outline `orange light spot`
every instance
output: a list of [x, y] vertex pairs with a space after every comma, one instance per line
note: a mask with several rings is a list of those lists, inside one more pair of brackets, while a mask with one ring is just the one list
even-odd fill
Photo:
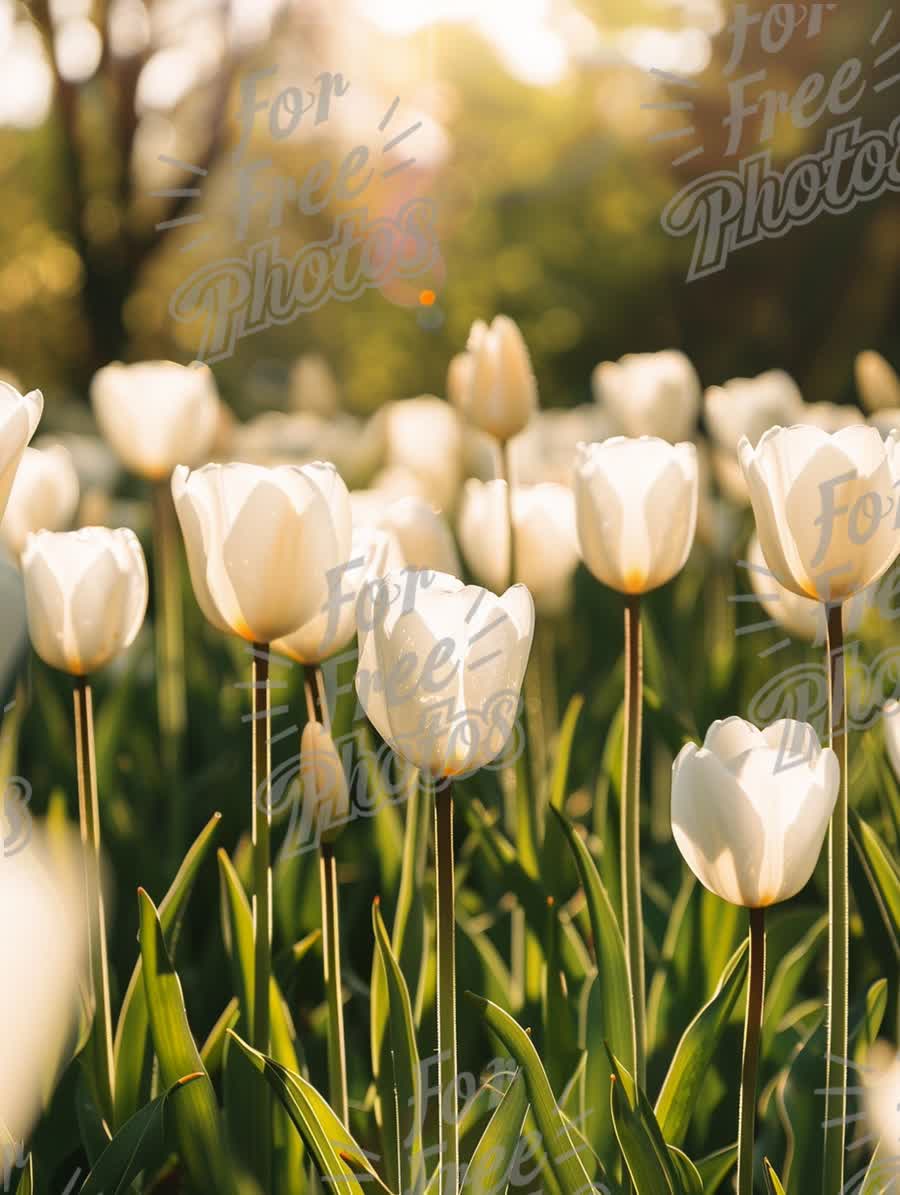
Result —
[[436, 300], [436, 295], [434, 291], [429, 289], [425, 289], [420, 292], [419, 297], [419, 301], [422, 306], [430, 306], [434, 304]]

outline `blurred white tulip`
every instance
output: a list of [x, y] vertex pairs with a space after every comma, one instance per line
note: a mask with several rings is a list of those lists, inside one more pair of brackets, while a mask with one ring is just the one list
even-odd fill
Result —
[[[578, 444], [600, 442], [622, 432], [609, 412], [595, 403], [586, 403], [567, 410], [541, 410], [522, 434], [516, 437], [509, 445], [512, 479], [514, 485], [531, 485], [550, 481], [570, 487], [574, 476]], [[496, 469], [484, 476], [485, 481], [498, 474]]]
[[[18, 851], [0, 855], [0, 952], [7, 978], [0, 988], [0, 1120], [17, 1146], [24, 1146], [35, 1121], [50, 1094], [73, 1041], [81, 1001], [79, 987], [88, 983], [88, 930], [80, 853], [73, 836], [54, 833], [52, 841], [32, 822], [29, 841]], [[0, 1163], [10, 1161], [0, 1144]], [[1, 1164], [0, 1176], [7, 1177]]]
[[324, 604], [308, 622], [288, 635], [271, 642], [272, 650], [305, 665], [315, 665], [346, 648], [356, 633], [356, 604], [360, 589], [365, 583], [396, 569], [402, 569], [406, 563], [396, 539], [391, 532], [366, 526], [353, 526], [350, 557], [327, 573], [328, 595]]
[[521, 333], [515, 322], [507, 316], [497, 315], [489, 326], [479, 319], [472, 325], [465, 353], [453, 358], [448, 373], [448, 395], [467, 422], [503, 443], [524, 430], [537, 409], [537, 387], [528, 351]]
[[451, 531], [443, 515], [422, 498], [417, 496], [393, 498], [390, 492], [378, 490], [364, 490], [351, 493], [350, 498], [354, 527], [373, 527], [389, 533], [398, 545], [405, 566], [459, 575], [461, 570], [458, 555]]
[[[572, 579], [580, 559], [575, 521], [575, 502], [571, 489], [558, 484], [544, 483], [539, 485], [512, 487], [512, 510], [515, 539], [516, 582], [522, 583], [531, 591], [538, 614], [555, 615], [563, 612], [570, 600]], [[499, 593], [509, 584], [509, 540], [507, 484], [503, 479], [483, 483], [471, 478], [464, 487], [458, 523], [460, 543], [468, 565], [478, 582]]]
[[781, 370], [769, 370], [753, 378], [736, 378], [706, 390], [704, 398], [704, 414], [715, 448], [713, 459], [718, 482], [725, 495], [740, 505], [749, 505], [749, 497], [738, 459], [738, 445], [744, 435], [754, 447], [769, 427], [790, 425], [800, 420], [803, 402], [799, 389], [791, 376]]
[[872, 350], [859, 352], [855, 360], [855, 376], [857, 388], [863, 407], [873, 414], [885, 409], [900, 409], [900, 379], [894, 369], [882, 355]]
[[127, 468], [138, 475], [154, 481], [167, 479], [180, 461], [196, 465], [209, 457], [219, 426], [220, 402], [212, 373], [207, 366], [196, 363], [187, 367], [168, 361], [146, 361], [130, 365], [115, 362], [100, 369], [91, 382], [91, 398], [96, 418], [101, 431]]
[[290, 406], [295, 411], [310, 412], [326, 418], [336, 416], [340, 408], [340, 395], [336, 379], [326, 359], [319, 353], [303, 354], [295, 361], [290, 373]]
[[526, 588], [516, 585], [500, 597], [445, 574], [403, 569], [362, 590], [359, 609], [360, 663], [356, 678], [357, 694], [367, 715], [383, 739], [404, 759], [440, 778], [469, 774], [501, 755], [516, 725], [521, 691], [534, 629], [534, 605]]
[[900, 530], [894, 510], [900, 465], [896, 435], [884, 441], [874, 427], [852, 426], [831, 434], [810, 426], [769, 429], [754, 450], [746, 438], [741, 441], [739, 452], [765, 560], [779, 582], [798, 595], [821, 601], [842, 601], [873, 583], [888, 569], [900, 550]]
[[804, 403], [794, 420], [798, 424], [815, 427], [828, 433], [833, 433], [845, 428], [863, 424], [865, 420], [862, 413], [857, 407], [847, 404], [838, 404], [830, 402], [819, 402], [817, 403]]
[[184, 539], [193, 587], [200, 608], [212, 625], [252, 642], [267, 643], [284, 637], [310, 621], [324, 608], [329, 596], [328, 572], [349, 559], [351, 548], [351, 517], [347, 489], [333, 465], [318, 462], [301, 467], [285, 466], [269, 469], [247, 464], [208, 465], [193, 472], [179, 465], [172, 476], [172, 492]]
[[871, 1189], [887, 1192], [895, 1184], [900, 1156], [900, 1055], [896, 1048], [884, 1041], [879, 1041], [869, 1050], [863, 1074], [865, 1120], [875, 1143], [880, 1143], [879, 1160], [871, 1177], [873, 1181], [888, 1180], [885, 1186]]
[[627, 438], [617, 436], [600, 444], [580, 445], [574, 488], [579, 542], [583, 560], [597, 580], [625, 594], [642, 594], [665, 584], [682, 569], [690, 552], [696, 528], [698, 501], [698, 470], [696, 446], [686, 443], [673, 445], [656, 437]]
[[7, 382], [0, 382], [0, 517], [4, 512], [10, 493], [15, 475], [25, 449], [35, 432], [43, 411], [43, 396], [37, 389], [23, 394]]
[[822, 748], [810, 724], [784, 719], [762, 730], [736, 716], [711, 724], [702, 747], [688, 742], [673, 763], [671, 818], [674, 838], [688, 866], [707, 889], [733, 904], [759, 909], [789, 899], [807, 884], [818, 860], [838, 794], [839, 763], [832, 749]]
[[55, 445], [46, 449], [26, 448], [19, 466], [0, 527], [0, 537], [15, 557], [21, 554], [28, 534], [40, 530], [62, 530], [70, 525], [78, 508], [79, 494], [78, 478], [70, 454], [62, 445]]
[[27, 537], [21, 559], [30, 635], [35, 651], [48, 665], [79, 677], [102, 667], [132, 644], [143, 622], [148, 600], [148, 577], [144, 555], [136, 535], [128, 528], [86, 527], [72, 532], [39, 531]]
[[422, 487], [426, 497], [441, 510], [448, 512], [454, 508], [462, 478], [462, 439], [458, 416], [452, 407], [442, 399], [426, 396], [392, 402], [387, 409], [388, 430], [387, 466], [400, 468], [414, 475]]
[[657, 353], [627, 354], [615, 362], [606, 361], [597, 365], [591, 375], [595, 399], [606, 409], [628, 437], [654, 436], [675, 443], [693, 439], [700, 406], [701, 391], [699, 379], [692, 364], [685, 354], [677, 350], [665, 350]]
[[[328, 843], [335, 840], [348, 820], [350, 809], [349, 789], [342, 761], [329, 732], [318, 721], [308, 721], [301, 734], [300, 775], [302, 787], [302, 818], [306, 826], [317, 829], [317, 841]], [[304, 834], [303, 841], [310, 835]]]
[[882, 722], [884, 729], [885, 741], [888, 754], [895, 776], [900, 780], [900, 701], [892, 699], [885, 703], [882, 712]]

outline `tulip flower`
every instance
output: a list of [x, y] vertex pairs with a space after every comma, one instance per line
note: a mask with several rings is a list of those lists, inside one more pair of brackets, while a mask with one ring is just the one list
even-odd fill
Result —
[[726, 496], [742, 506], [749, 504], [749, 497], [738, 459], [738, 445], [745, 435], [753, 446], [771, 426], [799, 423], [803, 407], [803, 399], [793, 379], [782, 370], [770, 370], [752, 378], [734, 378], [723, 385], [707, 388], [704, 399], [704, 414], [715, 448], [713, 459], [717, 479]]
[[[878, 1041], [870, 1050], [864, 1070], [864, 1112], [867, 1125], [878, 1147], [870, 1178], [874, 1180], [881, 1178], [888, 1179], [892, 1173], [896, 1180], [898, 1159], [900, 1155], [900, 1053], [885, 1041]], [[872, 1189], [888, 1191], [895, 1183], [888, 1180], [884, 1186]]]
[[291, 370], [290, 379], [290, 405], [293, 410], [309, 412], [327, 419], [337, 415], [340, 408], [340, 394], [337, 382], [327, 361], [322, 355], [315, 353], [307, 353], [297, 358]]
[[0, 528], [0, 536], [14, 556], [20, 556], [28, 535], [39, 530], [61, 531], [70, 524], [77, 510], [79, 495], [78, 478], [69, 453], [62, 445], [54, 445], [46, 449], [26, 448], [14, 480]]
[[578, 535], [583, 560], [597, 579], [625, 594], [625, 724], [620, 835], [623, 914], [634, 1014], [634, 1043], [638, 1085], [645, 1083], [645, 1045], [646, 1025], [643, 938], [640, 875], [640, 768], [642, 700], [642, 643], [639, 596], [666, 583], [684, 566], [694, 540], [698, 503], [698, 466], [695, 446], [685, 443], [672, 445], [662, 439], [643, 436], [637, 440], [617, 436], [600, 444], [580, 445], [574, 485]]
[[0, 955], [8, 974], [0, 989], [0, 1121], [4, 1131], [0, 1145], [0, 1188], [7, 1190], [11, 1165], [6, 1149], [11, 1142], [24, 1159], [24, 1144], [61, 1071], [78, 1022], [81, 983], [87, 972], [89, 929], [75, 843], [55, 832], [52, 839], [32, 821], [27, 842], [18, 849], [0, 854]]
[[631, 437], [656, 436], [673, 443], [692, 439], [695, 431], [701, 396], [700, 383], [693, 366], [685, 354], [675, 349], [662, 352], [624, 355], [618, 362], [603, 361], [593, 370], [592, 383], [595, 398], [609, 413], [626, 435]]
[[[595, 403], [585, 403], [569, 409], [540, 410], [521, 435], [515, 438], [509, 445], [510, 470], [514, 485], [532, 485], [548, 482], [571, 486], [575, 472], [578, 445], [582, 442], [599, 442], [621, 434], [621, 428], [607, 411]], [[496, 470], [492, 470], [487, 479], [495, 475]]]
[[883, 441], [875, 427], [849, 426], [831, 434], [808, 425], [767, 431], [754, 449], [745, 438], [738, 449], [766, 562], [778, 581], [792, 592], [827, 603], [828, 663], [832, 747], [840, 739], [841, 784], [831, 829], [829, 857], [829, 942], [828, 1041], [826, 1053], [825, 1165], [830, 1191], [839, 1192], [844, 1185], [844, 1145], [846, 1130], [849, 981], [848, 777], [847, 760], [846, 676], [842, 606], [849, 598], [881, 578], [900, 551], [900, 527], [894, 510], [900, 467], [896, 432]]
[[900, 701], [892, 699], [884, 704], [882, 711], [882, 721], [888, 756], [895, 776], [900, 781], [900, 716]]
[[375, 528], [389, 535], [398, 548], [403, 560], [399, 567], [407, 566], [413, 568], [460, 575], [460, 563], [452, 534], [444, 516], [425, 499], [413, 495], [396, 499], [389, 494], [378, 490], [354, 491], [350, 496], [354, 525]]
[[24, 394], [6, 382], [0, 381], [0, 518], [5, 510], [16, 473], [26, 447], [33, 436], [43, 411], [43, 396], [37, 389]]
[[[376, 730], [396, 752], [437, 779], [435, 825], [439, 1082], [441, 1091], [457, 1091], [454, 935], [453, 822], [452, 780], [488, 764], [502, 753], [513, 731], [533, 633], [535, 607], [526, 588], [514, 585], [501, 597], [443, 574], [405, 569], [367, 587], [359, 598], [360, 665], [356, 679], [357, 695]], [[456, 1110], [440, 1123], [441, 1191], [457, 1190], [460, 1156]]]
[[855, 361], [855, 376], [857, 387], [863, 407], [873, 415], [883, 410], [900, 408], [900, 380], [896, 372], [882, 355], [872, 350], [867, 350], [858, 354]]
[[447, 402], [433, 396], [426, 395], [394, 402], [387, 407], [387, 462], [389, 467], [404, 469], [413, 475], [421, 485], [425, 496], [440, 510], [449, 511], [454, 507], [461, 480], [462, 466], [462, 438], [458, 415]]
[[794, 896], [809, 882], [819, 857], [838, 796], [840, 768], [836, 754], [829, 748], [822, 749], [811, 725], [786, 719], [761, 730], [739, 718], [733, 717], [711, 724], [701, 748], [689, 742], [673, 763], [671, 816], [673, 836], [687, 864], [705, 887], [728, 902], [750, 908], [750, 955], [740, 1100], [737, 1195], [752, 1195], [757, 1084], [765, 982], [765, 908]]
[[145, 615], [148, 598], [148, 580], [145, 560], [138, 539], [131, 530], [91, 527], [69, 532], [42, 531], [29, 535], [21, 558], [29, 631], [35, 651], [48, 665], [72, 675], [80, 826], [86, 856], [88, 912], [98, 930], [91, 950], [92, 976], [95, 1003], [96, 1081], [103, 1113], [111, 1121], [115, 1089], [105, 916], [100, 878], [100, 851], [101, 837], [95, 760], [92, 693], [87, 674], [107, 664], [134, 641]]
[[814, 427], [831, 434], [846, 428], [863, 424], [865, 421], [861, 411], [857, 407], [847, 404], [838, 404], [830, 402], [820, 402], [816, 403], [804, 403], [795, 417], [795, 423]]
[[472, 325], [465, 354], [454, 358], [448, 376], [448, 394], [466, 421], [504, 444], [525, 429], [537, 409], [537, 387], [526, 345], [517, 324], [507, 316], [497, 315], [489, 326], [479, 319]]
[[[571, 490], [561, 485], [547, 483], [533, 486], [514, 487], [512, 498], [517, 573], [514, 580], [525, 585], [532, 594], [538, 614], [558, 614], [566, 607], [570, 593], [571, 581], [579, 561], [574, 502]], [[484, 483], [471, 479], [464, 486], [459, 518], [459, 535], [464, 555], [476, 580], [498, 593], [504, 589], [509, 578], [509, 538], [507, 526], [507, 484], [503, 479]]]

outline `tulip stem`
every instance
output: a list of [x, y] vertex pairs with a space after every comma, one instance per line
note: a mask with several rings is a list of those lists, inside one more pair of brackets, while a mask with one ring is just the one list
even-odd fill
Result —
[[[256, 643], [253, 647], [252, 688], [252, 831], [254, 888], [253, 897], [254, 964], [254, 988], [252, 1045], [267, 1056], [270, 1051], [270, 990], [272, 935], [271, 807], [270, 776], [270, 728], [269, 651], [267, 645]], [[265, 1190], [269, 1189], [271, 1141], [271, 1099], [267, 1085], [262, 1084], [257, 1095], [257, 1175]]]
[[157, 698], [163, 772], [166, 786], [170, 820], [170, 850], [176, 867], [181, 857], [185, 803], [177, 789], [182, 741], [186, 722], [183, 616], [180, 577], [179, 537], [175, 513], [168, 482], [157, 482], [152, 487], [155, 606], [155, 637], [157, 668]]
[[[439, 1162], [440, 1170], [439, 1195], [456, 1195], [458, 1190], [459, 1154], [457, 1105], [457, 1075], [456, 1006], [455, 973], [455, 896], [453, 828], [453, 794], [451, 781], [436, 785], [435, 796], [436, 914], [437, 932], [437, 1002], [440, 1104], [439, 1115]], [[453, 1095], [448, 1124], [446, 1101], [448, 1091]]]
[[95, 1078], [101, 1113], [109, 1124], [113, 1124], [114, 1063], [105, 913], [101, 877], [100, 842], [101, 837], [97, 785], [91, 688], [85, 676], [79, 676], [74, 679], [74, 711], [80, 832], [83, 847], [90, 942], [91, 977], [95, 1004], [95, 1016], [92, 1034]]
[[737, 1176], [737, 1195], [752, 1195], [756, 1108], [765, 982], [766, 952], [765, 912], [764, 908], [751, 908], [750, 913], [749, 952], [749, 971], [743, 1051], [739, 1112]]
[[640, 595], [634, 594], [625, 598], [625, 709], [623, 773], [621, 797], [621, 873], [624, 933], [633, 1005], [635, 1070], [636, 1082], [642, 1089], [646, 1084], [645, 1061], [646, 1019], [640, 860], [640, 774], [642, 719], [642, 641]]
[[848, 787], [847, 752], [848, 748], [845, 658], [841, 602], [827, 605], [830, 733], [829, 744], [837, 755], [840, 767], [839, 792], [829, 831], [829, 961], [824, 1133], [823, 1192], [842, 1192], [844, 1185], [844, 1159], [846, 1127], [849, 982]]

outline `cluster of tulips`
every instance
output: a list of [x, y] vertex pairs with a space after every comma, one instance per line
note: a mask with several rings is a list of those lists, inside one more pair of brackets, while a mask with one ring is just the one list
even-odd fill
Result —
[[[828, 838], [827, 1034], [822, 1168], [825, 1195], [845, 1190], [850, 985], [845, 620], [853, 599], [878, 581], [899, 555], [900, 383], [880, 356], [861, 354], [857, 377], [873, 418], [853, 408], [806, 404], [789, 376], [777, 370], [703, 391], [688, 359], [678, 352], [631, 356], [596, 367], [593, 407], [541, 413], [528, 352], [516, 324], [502, 316], [473, 327], [467, 347], [449, 366], [448, 398], [405, 400], [344, 434], [386, 437], [391, 457], [374, 485], [350, 491], [334, 462], [272, 463], [291, 454], [289, 416], [241, 430], [229, 427], [209, 368], [158, 362], [108, 366], [95, 377], [91, 397], [100, 429], [125, 466], [148, 482], [152, 494], [159, 729], [164, 770], [176, 786], [187, 723], [178, 528], [197, 605], [214, 629], [247, 644], [253, 751], [250, 810], [252, 878], [240, 1014], [222, 1025], [222, 1048], [240, 1052], [263, 1077], [247, 1106], [247, 1155], [239, 1161], [219, 1149], [220, 1115], [205, 1061], [196, 1049], [166, 950], [173, 910], [141, 893], [141, 967], [126, 997], [130, 1016], [139, 1000], [184, 1172], [197, 1190], [274, 1192], [273, 1149], [289, 1119], [323, 1183], [404, 1192], [499, 1191], [529, 1106], [547, 1149], [542, 1191], [698, 1192], [736, 1171], [737, 1195], [751, 1195], [763, 1178], [780, 1191], [775, 1170], [755, 1154], [755, 1124], [765, 991], [765, 910], [807, 887]], [[495, 1003], [479, 1001], [483, 1017], [521, 1067], [468, 1165], [462, 1162], [456, 1104], [439, 1116], [439, 1163], [427, 1174], [420, 1135], [400, 1096], [420, 1099], [412, 994], [376, 907], [372, 920], [389, 1010], [381, 1027], [397, 1107], [378, 1106], [380, 1124], [394, 1124], [398, 1149], [382, 1177], [350, 1135], [336, 843], [352, 812], [352, 791], [332, 731], [334, 704], [322, 666], [357, 642], [356, 695], [371, 725], [434, 811], [437, 1048], [442, 1093], [458, 1089], [454, 790], [481, 768], [498, 768], [522, 798], [511, 824], [520, 864], [534, 878], [548, 822], [558, 819], [586, 891], [598, 968], [628, 989], [602, 1015], [613, 1089], [595, 1093], [611, 1126], [611, 1154], [584, 1159], [581, 1133], [560, 1108], [527, 1035]], [[641, 856], [642, 596], [671, 582], [687, 562], [697, 533], [714, 538], [719, 513], [709, 491], [709, 467], [730, 507], [751, 506], [757, 534], [747, 554], [754, 588], [775, 619], [811, 641], [824, 623], [831, 723], [827, 747], [806, 722], [784, 719], [761, 729], [737, 716], [712, 723], [701, 746], [687, 742], [673, 763], [671, 834], [689, 868], [710, 893], [749, 910], [749, 945], [733, 968], [730, 999], [748, 977], [737, 1145], [708, 1169], [695, 1166], [664, 1132], [673, 1122], [646, 1101], [648, 1036]], [[67, 1018], [78, 1002], [81, 951], [90, 960], [90, 1016], [80, 1039], [106, 1140], [83, 1191], [123, 1190], [150, 1166], [139, 1147], [155, 1105], [137, 1106], [124, 1073], [123, 1012], [116, 1032], [110, 998], [90, 676], [132, 645], [146, 617], [149, 584], [144, 552], [132, 529], [91, 526], [65, 531], [79, 499], [74, 468], [63, 448], [27, 449], [42, 414], [41, 395], [0, 385], [2, 538], [21, 566], [31, 643], [44, 663], [72, 676], [83, 884], [39, 835], [20, 859], [0, 860], [0, 893], [16, 908], [15, 949], [27, 951], [23, 928], [51, 921], [34, 868], [54, 894], [62, 932], [42, 962], [26, 999], [33, 1017], [0, 1018], [0, 1041], [29, 1062], [0, 1086], [0, 1117], [15, 1141], [27, 1138], [47, 1080], [48, 1052], [57, 1066]], [[613, 909], [595, 861], [559, 805], [552, 807], [533, 757], [548, 748], [520, 718], [535, 628], [568, 610], [579, 561], [599, 583], [623, 596], [625, 669], [619, 821], [621, 911]], [[286, 1033], [273, 969], [272, 663], [278, 656], [303, 666], [307, 713], [299, 750], [299, 785], [307, 823], [316, 826], [327, 1003], [328, 1105], [302, 1074]], [[886, 1155], [900, 1147], [895, 1069], [870, 1114]], [[223, 439], [270, 460], [202, 464], [221, 453]], [[312, 402], [300, 420], [303, 456], [325, 421]], [[467, 571], [480, 584], [466, 584], [447, 514], [452, 506]], [[336, 445], [337, 465], [369, 448]], [[701, 405], [710, 444], [695, 435]], [[486, 476], [462, 482], [467, 460]]]

